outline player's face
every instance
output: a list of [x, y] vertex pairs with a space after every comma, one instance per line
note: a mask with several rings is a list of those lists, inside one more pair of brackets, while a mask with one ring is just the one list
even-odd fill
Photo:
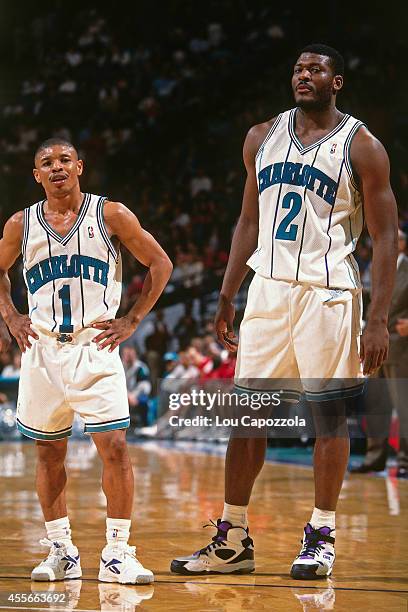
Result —
[[75, 149], [66, 145], [54, 145], [41, 150], [35, 158], [35, 168], [33, 172], [36, 182], [42, 185], [47, 195], [55, 197], [61, 197], [71, 192], [78, 184], [78, 177], [82, 174], [83, 166], [83, 161], [78, 159]]
[[306, 109], [321, 109], [329, 106], [334, 96], [342, 87], [343, 81], [341, 76], [333, 74], [333, 70], [329, 58], [325, 56], [311, 53], [303, 53], [296, 62], [292, 79], [292, 87], [296, 103], [300, 107]]

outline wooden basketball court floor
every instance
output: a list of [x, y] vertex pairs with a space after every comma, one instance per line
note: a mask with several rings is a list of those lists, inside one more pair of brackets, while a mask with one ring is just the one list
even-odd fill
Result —
[[[202, 529], [202, 525], [219, 516], [223, 493], [223, 459], [219, 456], [177, 449], [170, 450], [157, 443], [130, 446], [130, 450], [136, 473], [136, 496], [133, 515], [133, 539], [139, 558], [154, 571], [156, 580], [153, 586], [126, 586], [97, 583], [97, 575], [100, 551], [104, 544], [105, 518], [105, 499], [100, 487], [101, 465], [92, 444], [71, 441], [68, 459], [69, 480], [68, 501], [74, 540], [80, 550], [84, 575], [82, 580], [50, 584], [30, 582], [30, 569], [48, 553], [37, 541], [45, 535], [41, 514], [34, 487], [35, 453], [32, 443], [0, 443], [0, 527], [1, 549], [0, 574], [0, 610], [110, 610], [129, 612], [137, 609], [175, 611], [305, 611], [324, 610], [371, 611], [406, 611], [408, 598], [408, 483], [390, 477], [356, 476], [348, 477], [342, 491], [337, 520], [337, 560], [333, 578], [312, 582], [293, 581], [288, 574], [291, 562], [298, 551], [302, 528], [313, 506], [313, 476], [310, 468], [283, 464], [266, 464], [256, 486], [250, 510], [251, 534], [255, 541], [257, 573], [244, 576], [187, 577], [172, 575], [169, 571], [170, 560], [179, 554], [192, 552], [208, 543], [213, 535], [213, 529]], [[42, 603], [11, 603], [6, 599], [11, 592], [28, 594], [32, 592], [63, 593], [68, 603], [61, 605]]]

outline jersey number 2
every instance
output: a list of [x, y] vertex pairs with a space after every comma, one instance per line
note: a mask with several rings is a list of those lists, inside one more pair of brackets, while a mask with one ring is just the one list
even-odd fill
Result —
[[295, 241], [297, 236], [298, 226], [297, 224], [292, 224], [292, 222], [299, 213], [302, 205], [302, 196], [295, 192], [289, 192], [284, 197], [282, 201], [282, 208], [289, 209], [289, 211], [280, 223], [276, 232], [276, 239]]
[[61, 289], [59, 290], [58, 295], [61, 300], [62, 304], [62, 309], [63, 319], [62, 323], [59, 328], [60, 333], [72, 333], [74, 329], [71, 323], [71, 319], [72, 317], [71, 313], [70, 290], [70, 285], [63, 285]]

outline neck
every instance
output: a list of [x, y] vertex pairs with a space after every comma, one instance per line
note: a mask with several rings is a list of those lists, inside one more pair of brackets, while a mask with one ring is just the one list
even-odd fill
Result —
[[54, 196], [47, 194], [47, 206], [48, 210], [53, 211], [59, 213], [63, 213], [69, 210], [76, 212], [78, 211], [82, 203], [83, 199], [83, 192], [82, 194], [79, 184], [68, 193], [64, 194], [59, 197]]
[[296, 118], [298, 125], [323, 129], [330, 128], [334, 122], [338, 121], [342, 114], [334, 105], [334, 104], [322, 109], [306, 109], [299, 107]]

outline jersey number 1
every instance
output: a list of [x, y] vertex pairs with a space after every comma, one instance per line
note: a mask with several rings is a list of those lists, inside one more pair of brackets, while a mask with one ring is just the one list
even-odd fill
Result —
[[74, 329], [71, 323], [71, 319], [72, 317], [71, 313], [70, 290], [70, 285], [63, 285], [61, 289], [59, 290], [58, 295], [61, 300], [62, 304], [62, 309], [63, 319], [62, 323], [59, 328], [60, 333], [72, 333]]
[[276, 234], [276, 239], [295, 241], [297, 236], [298, 226], [297, 224], [292, 224], [292, 222], [299, 213], [302, 205], [302, 196], [295, 192], [289, 192], [284, 197], [282, 201], [282, 208], [290, 209], [279, 225]]

